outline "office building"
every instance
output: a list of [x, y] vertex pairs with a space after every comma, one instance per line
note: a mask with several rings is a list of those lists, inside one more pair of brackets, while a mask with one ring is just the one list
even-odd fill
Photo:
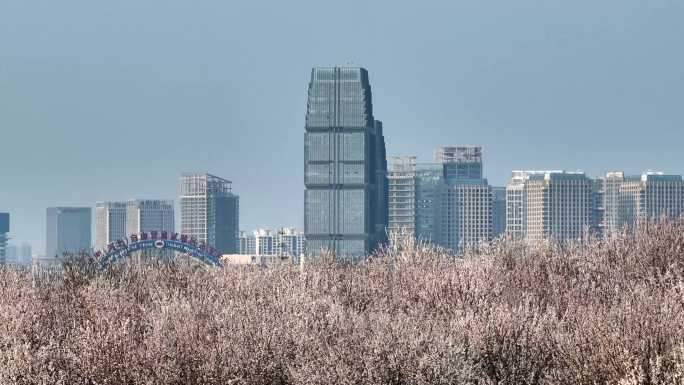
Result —
[[46, 224], [46, 258], [53, 261], [55, 257], [60, 257], [65, 253], [70, 253], [91, 252], [91, 208], [87, 207], [51, 207], [46, 210], [47, 217]]
[[506, 187], [491, 187], [492, 199], [492, 238], [497, 238], [501, 236], [505, 233], [506, 225]]
[[305, 162], [305, 210], [304, 225], [308, 252], [316, 254], [323, 250], [330, 250], [340, 257], [349, 257], [353, 259], [369, 254], [381, 243], [385, 241], [388, 216], [387, 201], [387, 165], [382, 124], [374, 119], [371, 90], [367, 70], [357, 67], [317, 67], [312, 70], [309, 86], [306, 117], [304, 154]]
[[175, 226], [173, 201], [165, 200], [130, 200], [126, 202], [97, 202], [96, 207], [96, 237], [95, 248], [99, 250], [105, 250], [108, 244], [124, 239], [129, 235], [155, 231], [173, 233]]
[[435, 162], [443, 165], [444, 179], [450, 181], [460, 179], [467, 179], [474, 180], [483, 178], [482, 146], [439, 146], [435, 153]]
[[605, 189], [604, 180], [601, 178], [592, 179], [592, 211], [591, 228], [592, 234], [599, 238], [603, 238], [604, 230], [603, 220], [605, 215], [604, 212], [604, 199]]
[[9, 213], [0, 213], [0, 264], [6, 264], [7, 243], [9, 239], [8, 234], [10, 230], [10, 217]]
[[191, 236], [201, 244], [206, 244], [215, 248], [225, 254], [232, 254], [237, 252], [239, 247], [238, 241], [239, 233], [239, 197], [232, 192], [232, 182], [207, 173], [191, 173], [181, 176], [181, 193], [180, 197], [181, 217], [181, 233]]
[[127, 234], [126, 229], [126, 204], [121, 202], [97, 202], [95, 209], [96, 223], [95, 238], [95, 250], [105, 250], [109, 244], [125, 238]]
[[437, 239], [434, 233], [435, 223], [436, 204], [438, 196], [438, 188], [443, 182], [443, 165], [434, 163], [418, 163], [416, 166], [415, 191], [416, 198], [415, 209], [415, 230], [416, 238], [422, 241], [433, 242]]
[[388, 232], [400, 234], [413, 237], [415, 235], [416, 219], [416, 157], [412, 156], [408, 156], [400, 157], [396, 156], [388, 158], [388, 190], [389, 194], [388, 201]]
[[436, 236], [435, 243], [457, 254], [462, 254], [465, 249], [492, 240], [492, 203], [491, 188], [488, 184], [486, 179], [463, 179], [453, 183], [442, 183], [438, 186], [434, 233]]
[[170, 234], [175, 232], [174, 213], [174, 206], [172, 200], [129, 200], [126, 204], [126, 234], [138, 234], [144, 231], [148, 233], [153, 231], [164, 232]]
[[622, 226], [620, 198], [620, 188], [623, 182], [627, 179], [636, 179], [636, 177], [625, 177], [624, 172], [609, 172], [603, 179], [603, 215], [602, 226], [604, 236], [617, 232]]
[[593, 192], [594, 186], [592, 180], [583, 173], [579, 172], [550, 171], [541, 173], [527, 173], [523, 180], [522, 203], [522, 230], [527, 241], [533, 243], [548, 239], [559, 241], [582, 240], [588, 235], [591, 228], [593, 213]]
[[[544, 175], [547, 171], [513, 171], [506, 187], [506, 236], [513, 239], [525, 239], [525, 228], [524, 191], [525, 183], [531, 175]], [[561, 171], [548, 171], [552, 173]]]

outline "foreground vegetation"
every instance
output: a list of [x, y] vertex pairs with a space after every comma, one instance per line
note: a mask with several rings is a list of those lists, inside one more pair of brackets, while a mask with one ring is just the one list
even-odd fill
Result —
[[334, 264], [329, 257], [306, 265], [302, 272], [293, 267], [198, 269], [186, 265], [144, 266], [125, 265], [100, 275], [79, 264], [67, 266], [65, 279], [33, 282], [23, 273], [7, 270], [0, 272], [0, 384], [498, 384], [684, 384], [684, 222], [668, 223], [644, 225], [636, 236], [622, 236], [581, 246], [561, 248], [546, 244], [532, 250], [504, 241], [455, 261], [439, 250], [404, 242], [380, 253], [367, 263], [353, 266]]

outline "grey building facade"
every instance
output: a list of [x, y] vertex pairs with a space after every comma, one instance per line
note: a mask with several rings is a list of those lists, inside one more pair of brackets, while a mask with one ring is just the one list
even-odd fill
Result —
[[472, 180], [483, 179], [482, 146], [456, 146], [452, 145], [450, 146], [439, 146], [435, 152], [435, 162], [443, 165], [444, 178], [448, 181], [469, 179]]
[[126, 234], [137, 234], [143, 232], [148, 232], [155, 231], [171, 233], [175, 232], [174, 211], [173, 200], [148, 200], [129, 200], [126, 204]]
[[91, 250], [91, 207], [52, 207], [46, 209], [46, 258], [49, 260], [57, 256], [61, 256], [65, 253], [77, 253]]
[[416, 157], [412, 156], [395, 156], [388, 158], [388, 189], [389, 193], [388, 204], [389, 213], [388, 222], [388, 232], [395, 232], [413, 237], [415, 234], [416, 209], [415, 211], [416, 197]]
[[506, 187], [491, 187], [492, 199], [492, 238], [497, 238], [503, 235], [506, 229]]
[[111, 243], [126, 237], [126, 204], [122, 202], [97, 202], [95, 209], [95, 219], [96, 223], [95, 236], [95, 249], [99, 250], [103, 250]]
[[239, 235], [239, 197], [232, 192], [232, 182], [207, 173], [188, 173], [181, 176], [181, 193], [180, 197], [181, 217], [181, 233], [192, 237], [200, 243], [204, 243], [213, 247], [224, 254], [236, 254], [239, 249], [238, 239]]
[[638, 175], [627, 176], [622, 172], [609, 172], [603, 179], [604, 190], [603, 199], [604, 204], [603, 217], [603, 225], [605, 236], [621, 232], [624, 228], [633, 229], [638, 220], [658, 221], [661, 216], [677, 218], [684, 214], [684, 182], [681, 175], [670, 175], [654, 171], [648, 171]]
[[317, 67], [312, 70], [309, 86], [304, 141], [305, 190], [304, 195], [304, 227], [308, 253], [316, 254], [322, 250], [330, 250], [340, 257], [358, 258], [368, 254], [386, 240], [388, 186], [387, 181], [387, 166], [382, 124], [373, 117], [371, 89], [367, 70], [357, 67]]
[[6, 262], [7, 245], [8, 239], [8, 235], [10, 228], [10, 217], [9, 213], [0, 213], [0, 264], [5, 264]]

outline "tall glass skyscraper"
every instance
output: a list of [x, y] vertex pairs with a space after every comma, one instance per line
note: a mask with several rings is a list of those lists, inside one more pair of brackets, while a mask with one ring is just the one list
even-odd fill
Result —
[[366, 69], [357, 67], [317, 67], [312, 70], [309, 86], [306, 118], [304, 155], [305, 161], [305, 234], [307, 242], [307, 251], [314, 254], [325, 248], [339, 255], [353, 258], [368, 254], [386, 239], [385, 229], [387, 225], [387, 167], [384, 139], [381, 122], [375, 120], [373, 115], [371, 90]]

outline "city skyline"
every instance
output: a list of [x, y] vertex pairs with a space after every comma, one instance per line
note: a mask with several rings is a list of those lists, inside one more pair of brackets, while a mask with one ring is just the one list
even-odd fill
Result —
[[0, 211], [12, 213], [12, 236], [15, 242], [29, 242], [35, 250], [44, 250], [44, 208], [54, 206], [91, 206], [97, 201], [139, 198], [162, 199], [177, 199], [177, 174], [189, 170], [206, 170], [239, 184], [244, 228], [291, 226], [303, 228], [301, 188], [303, 110], [311, 66], [357, 64], [371, 71], [374, 90], [374, 111], [385, 123], [388, 155], [415, 155], [427, 161], [438, 144], [481, 144], [488, 155], [484, 172], [492, 186], [504, 186], [511, 170], [542, 169], [581, 170], [596, 178], [614, 169], [636, 173], [649, 169], [678, 174], [684, 172], [684, 155], [678, 150], [684, 138], [680, 101], [684, 98], [684, 54], [673, 47], [682, 46], [684, 3], [649, 4], [629, 0], [618, 3], [575, 2], [542, 6], [532, 0], [491, 6], [476, 1], [436, 2], [426, 6], [381, 2], [352, 2], [331, 19], [322, 7], [303, 4], [211, 3], [190, 7], [156, 1], [143, 3], [126, 0], [110, 4], [106, 13], [94, 4], [73, 0], [60, 3], [0, 3], [0, 44], [4, 47], [0, 72], [0, 125], [6, 145], [0, 153], [4, 181], [0, 191]]

